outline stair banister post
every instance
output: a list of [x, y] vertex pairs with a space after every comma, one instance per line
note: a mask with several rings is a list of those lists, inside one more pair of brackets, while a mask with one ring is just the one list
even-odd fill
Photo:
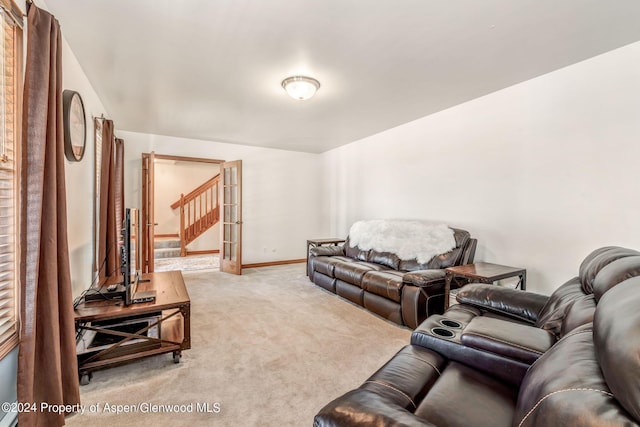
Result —
[[185, 232], [185, 223], [184, 200], [184, 194], [181, 194], [180, 199], [180, 238], [181, 252], [181, 256], [186, 256]]
[[180, 228], [181, 256], [187, 256], [187, 251], [186, 246], [212, 226], [219, 222], [220, 215], [219, 178], [218, 174], [186, 195], [181, 194], [180, 199], [171, 205], [172, 209], [180, 208]]

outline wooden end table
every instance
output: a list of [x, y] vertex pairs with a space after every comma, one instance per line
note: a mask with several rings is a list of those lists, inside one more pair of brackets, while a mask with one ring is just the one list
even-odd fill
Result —
[[[449, 308], [449, 301], [451, 286], [452, 283], [456, 283], [460, 287], [472, 282], [491, 284], [499, 280], [512, 277], [518, 277], [519, 280], [515, 287], [526, 291], [526, 269], [495, 264], [482, 262], [471, 264], [445, 268], [445, 309]], [[459, 278], [465, 279], [464, 283], [455, 282]]]
[[307, 252], [306, 256], [307, 272], [307, 276], [309, 273], [308, 267], [310, 248], [315, 247], [326, 245], [332, 245], [336, 246], [341, 243], [345, 242], [345, 238], [322, 238], [318, 239], [307, 239]]

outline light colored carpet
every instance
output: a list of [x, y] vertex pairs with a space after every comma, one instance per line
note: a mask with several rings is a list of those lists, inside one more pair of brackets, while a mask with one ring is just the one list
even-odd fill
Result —
[[185, 271], [192, 271], [208, 269], [219, 269], [219, 255], [215, 254], [211, 254], [209, 255], [192, 255], [184, 257], [164, 258], [158, 258], [154, 259], [154, 270], [159, 272], [164, 271], [178, 270]]
[[[67, 424], [71, 426], [174, 426], [178, 425], [211, 426], [311, 426], [318, 410], [331, 400], [361, 384], [403, 346], [409, 343], [410, 330], [386, 321], [323, 290], [309, 281], [305, 274], [304, 263], [244, 270], [242, 277], [212, 271], [185, 272], [184, 276], [192, 302], [192, 348], [184, 352], [181, 364], [173, 364], [171, 354], [157, 356], [119, 367], [95, 372], [91, 384], [81, 387], [82, 403], [87, 406], [98, 404], [99, 412], [68, 417]], [[154, 405], [193, 404], [193, 412], [172, 413], [104, 413], [104, 404], [125, 405], [139, 403]], [[211, 410], [219, 403], [219, 413], [197, 412], [197, 404], [207, 404]]]

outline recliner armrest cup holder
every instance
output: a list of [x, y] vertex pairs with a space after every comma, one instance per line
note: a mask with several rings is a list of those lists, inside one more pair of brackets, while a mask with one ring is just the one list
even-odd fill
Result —
[[446, 327], [450, 328], [461, 329], [463, 325], [459, 322], [454, 320], [444, 318], [446, 319], [440, 319], [440, 324]]
[[454, 361], [469, 365], [486, 372], [487, 366], [499, 367], [499, 376], [504, 380], [512, 384], [519, 385], [530, 365], [519, 360], [513, 359], [486, 349], [471, 347], [462, 343], [462, 339], [471, 322], [467, 321], [463, 318], [448, 317], [445, 315], [435, 314], [430, 316], [412, 333], [411, 344], [432, 350]]
[[462, 323], [451, 319], [443, 318], [438, 320], [438, 324], [443, 327], [438, 326], [431, 328], [430, 331], [433, 335], [443, 338], [447, 339], [451, 339], [455, 337], [456, 333], [451, 329], [462, 329], [463, 327]]
[[444, 338], [450, 339], [455, 337], [455, 333], [449, 329], [438, 327], [436, 327], [431, 329], [431, 333], [437, 336]]
[[412, 340], [415, 338], [414, 344], [422, 345], [437, 350], [441, 344], [447, 346], [453, 345], [457, 346], [461, 346], [461, 336], [465, 329], [467, 324], [464, 320], [460, 320], [438, 314], [435, 314], [428, 317], [414, 332], [412, 336]]

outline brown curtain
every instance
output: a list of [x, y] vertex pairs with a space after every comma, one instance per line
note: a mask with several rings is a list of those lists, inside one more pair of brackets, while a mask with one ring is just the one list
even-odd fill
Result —
[[98, 243], [99, 277], [100, 284], [110, 277], [120, 274], [120, 263], [118, 243], [124, 215], [124, 195], [123, 188], [124, 182], [123, 153], [123, 141], [114, 137], [114, 123], [110, 119], [103, 122], [100, 195], [99, 239]]
[[[21, 334], [18, 364], [18, 402], [76, 405], [80, 402], [75, 344], [75, 334], [68, 247], [62, 116], [61, 34], [58, 21], [50, 14], [32, 5], [28, 12], [28, 27], [24, 94], [21, 184], [21, 260], [20, 264], [21, 296]], [[19, 426], [51, 426], [64, 425], [64, 415], [45, 411], [19, 412]]]
[[115, 173], [114, 179], [115, 199], [115, 206], [114, 206], [116, 218], [116, 225], [120, 230], [122, 227], [125, 211], [124, 200], [124, 143], [123, 139], [115, 138], [115, 167], [114, 165]]

